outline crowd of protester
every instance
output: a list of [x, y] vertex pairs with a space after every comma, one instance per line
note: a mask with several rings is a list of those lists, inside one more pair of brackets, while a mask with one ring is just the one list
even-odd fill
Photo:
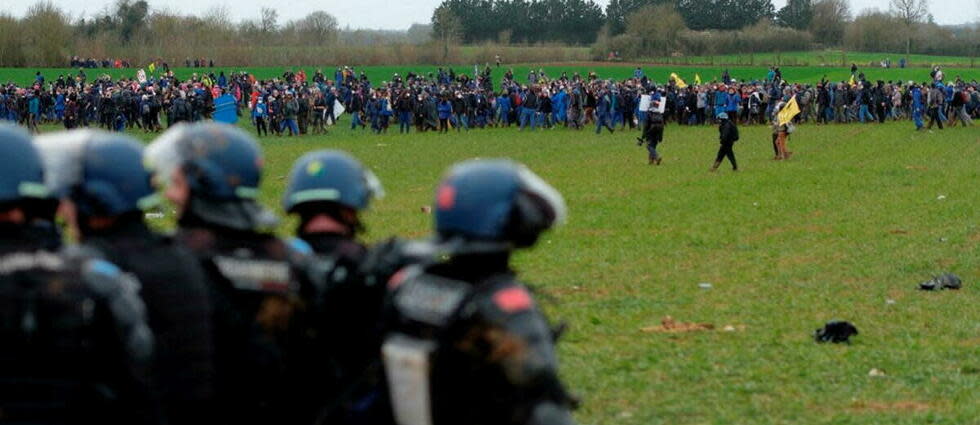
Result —
[[82, 58], [78, 56], [73, 56], [69, 61], [69, 68], [85, 68], [89, 69], [100, 68], [131, 68], [132, 66], [131, 62], [126, 59], [118, 59], [106, 58], [102, 59], [90, 58]]
[[214, 99], [226, 94], [233, 95], [240, 116], [251, 121], [260, 136], [322, 134], [344, 114], [349, 115], [349, 128], [385, 133], [395, 124], [400, 132], [449, 132], [491, 127], [516, 127], [522, 130], [565, 128], [615, 131], [641, 127], [648, 111], [641, 110], [642, 97], [656, 92], [665, 100], [664, 121], [684, 125], [713, 125], [722, 111], [739, 125], [771, 124], [774, 106], [795, 96], [801, 110], [796, 123], [862, 123], [912, 119], [920, 129], [927, 118], [933, 124], [967, 124], [980, 113], [980, 95], [977, 80], [967, 81], [957, 77], [948, 82], [939, 67], [933, 69], [927, 82], [870, 81], [853, 66], [850, 80], [836, 82], [825, 79], [816, 84], [788, 83], [774, 66], [762, 80], [735, 80], [726, 70], [717, 81], [689, 85], [677, 77], [657, 84], [638, 67], [631, 78], [619, 81], [600, 78], [596, 73], [548, 75], [544, 70], [532, 70], [522, 81], [509, 69], [495, 85], [489, 67], [474, 70], [475, 78], [446, 68], [427, 73], [394, 74], [389, 81], [375, 82], [351, 67], [340, 67], [330, 77], [319, 69], [310, 77], [303, 70], [286, 72], [278, 78], [259, 80], [247, 73], [204, 72], [179, 80], [167, 66], [160, 75], [142, 79], [113, 80], [105, 75], [90, 81], [83, 68], [75, 75], [61, 75], [51, 82], [38, 72], [33, 84], [24, 88], [10, 83], [0, 88], [0, 119], [18, 122], [36, 131], [39, 123], [61, 123], [66, 128], [96, 126], [117, 131], [136, 128], [153, 133], [179, 122], [209, 119], [214, 111]]

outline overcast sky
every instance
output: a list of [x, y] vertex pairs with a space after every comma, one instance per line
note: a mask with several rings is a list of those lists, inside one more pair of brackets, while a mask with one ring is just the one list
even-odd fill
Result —
[[[214, 5], [224, 5], [235, 20], [256, 19], [262, 7], [274, 7], [278, 9], [281, 21], [299, 18], [314, 10], [326, 10], [335, 16], [342, 26], [357, 28], [388, 29], [407, 29], [412, 23], [429, 23], [433, 10], [441, 1], [437, 0], [216, 0], [147, 0], [152, 8], [165, 7], [186, 13], [201, 14]], [[980, 0], [929, 0], [930, 10], [939, 24], [960, 24], [980, 20]], [[53, 2], [75, 16], [90, 16], [115, 3], [115, 0], [57, 0]], [[21, 17], [35, 0], [0, 0], [0, 12], [8, 12]], [[867, 8], [888, 9], [889, 0], [850, 0], [852, 11], [856, 13]], [[777, 9], [785, 4], [787, 0], [772, 0]], [[609, 0], [597, 0], [604, 7]]]

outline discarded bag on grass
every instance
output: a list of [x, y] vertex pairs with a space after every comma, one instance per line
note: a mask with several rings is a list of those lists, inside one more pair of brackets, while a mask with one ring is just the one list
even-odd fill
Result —
[[850, 337], [859, 333], [856, 327], [852, 323], [845, 321], [835, 320], [826, 323], [824, 327], [816, 330], [814, 335], [815, 339], [818, 343], [824, 343], [828, 342], [835, 343], [850, 343], [849, 339]]
[[951, 289], [952, 290], [959, 290], [962, 286], [962, 280], [957, 275], [950, 273], [944, 273], [928, 281], [920, 283], [919, 289], [927, 291]]

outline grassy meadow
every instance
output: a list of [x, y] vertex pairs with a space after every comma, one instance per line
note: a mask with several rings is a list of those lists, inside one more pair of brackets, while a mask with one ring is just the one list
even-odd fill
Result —
[[[578, 62], [543, 64], [503, 64], [500, 68], [492, 67], [494, 81], [499, 83], [507, 70], [512, 68], [518, 81], [525, 82], [530, 70], [544, 70], [549, 77], [558, 78], [564, 71], [571, 77], [576, 71], [584, 77], [594, 70], [601, 79], [623, 80], [632, 77], [635, 66], [641, 66], [647, 76], [659, 83], [665, 83], [671, 73], [676, 73], [689, 84], [694, 83], [695, 75], [700, 75], [703, 82], [719, 81], [724, 70], [728, 69], [732, 78], [748, 81], [765, 79], [769, 66], [757, 60], [755, 66], [688, 65], [655, 65], [639, 63], [590, 62]], [[175, 75], [182, 80], [189, 78], [195, 73], [213, 72], [217, 75], [221, 71], [229, 72], [247, 71], [259, 79], [280, 78], [285, 70], [297, 71], [304, 69], [310, 80], [317, 69], [322, 69], [328, 79], [332, 79], [336, 66], [326, 66], [316, 67], [306, 66], [302, 67], [250, 67], [174, 68]], [[847, 81], [850, 77], [850, 62], [845, 66], [804, 66], [782, 67], [783, 78], [789, 82], [814, 84], [825, 78], [831, 81]], [[58, 68], [0, 68], [0, 84], [11, 82], [22, 86], [32, 84], [36, 72], [41, 72], [48, 81], [54, 81], [59, 75], [72, 76], [77, 75], [78, 69]], [[869, 81], [929, 81], [929, 70], [925, 68], [886, 69], [858, 65]], [[363, 71], [374, 84], [389, 80], [396, 72], [404, 76], [411, 72], [428, 74], [437, 72], [439, 66], [429, 65], [411, 66], [372, 66], [355, 68], [357, 72]], [[137, 69], [98, 69], [85, 69], [89, 82], [104, 74], [110, 75], [113, 79], [126, 78], [135, 79]], [[944, 68], [947, 80], [951, 81], [958, 77], [968, 81], [980, 78], [980, 68], [958, 67]], [[474, 65], [451, 67], [459, 74], [474, 75]], [[487, 64], [480, 63], [480, 71]]]
[[751, 66], [778, 64], [785, 66], [849, 67], [853, 63], [861, 67], [868, 67], [872, 62], [876, 66], [883, 59], [891, 59], [893, 67], [898, 68], [900, 58], [906, 57], [909, 67], [930, 67], [935, 65], [959, 67], [969, 67], [980, 66], [976, 57], [958, 56], [948, 56], [895, 53], [850, 52], [839, 50], [816, 50], [808, 51], [734, 54], [703, 56], [664, 57], [652, 59], [653, 62], [667, 64], [717, 64]]
[[[909, 122], [880, 125], [801, 126], [788, 143], [795, 156], [787, 162], [774, 162], [767, 127], [743, 127], [736, 150], [742, 171], [733, 174], [726, 163], [716, 175], [707, 172], [718, 146], [716, 128], [666, 128], [663, 166], [647, 166], [645, 150], [635, 145], [633, 132], [596, 135], [590, 131], [496, 129], [448, 134], [375, 135], [342, 127], [325, 136], [261, 139], [267, 166], [262, 201], [278, 209], [290, 163], [309, 150], [329, 148], [350, 151], [379, 175], [389, 195], [373, 204], [365, 219], [371, 241], [394, 235], [418, 238], [430, 232], [432, 216], [420, 210], [431, 203], [438, 178], [453, 162], [474, 157], [508, 157], [524, 162], [563, 193], [570, 209], [568, 224], [543, 236], [537, 248], [520, 254], [515, 262], [524, 279], [537, 290], [541, 307], [555, 320], [567, 321], [571, 327], [559, 347], [564, 379], [584, 403], [576, 415], [582, 424], [980, 424], [980, 190], [980, 133], [975, 127], [916, 133]], [[819, 345], [812, 340], [813, 330], [832, 318], [851, 320], [861, 332], [850, 345]], [[964, 290], [929, 293], [916, 291], [917, 284], [942, 270], [958, 273], [966, 284]], [[714, 329], [686, 332], [661, 332], [656, 328], [667, 315], [681, 322], [711, 324]], [[280, 229], [285, 235], [293, 228], [289, 220]], [[884, 376], [868, 376], [872, 368]]]

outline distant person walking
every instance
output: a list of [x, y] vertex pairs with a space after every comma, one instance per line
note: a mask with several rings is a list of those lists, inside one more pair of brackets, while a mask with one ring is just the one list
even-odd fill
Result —
[[736, 159], [733, 149], [734, 145], [739, 139], [739, 133], [734, 121], [729, 119], [729, 115], [723, 112], [717, 117], [720, 122], [719, 126], [720, 144], [721, 145], [714, 164], [709, 171], [716, 172], [724, 159], [728, 158], [732, 165], [733, 171], [738, 171]]
[[659, 93], [656, 93], [651, 96], [651, 108], [644, 123], [643, 134], [643, 138], [638, 138], [638, 144], [641, 145], [645, 142], [647, 144], [648, 160], [648, 165], [661, 165], [662, 159], [657, 150], [658, 145], [663, 141], [664, 126], [665, 121], [657, 106], [661, 102], [666, 100], [660, 97]]
[[939, 129], [943, 130], [943, 120], [940, 114], [940, 110], [943, 106], [944, 100], [944, 95], [942, 91], [939, 87], [939, 83], [933, 83], [932, 87], [929, 91], [927, 97], [928, 112], [929, 122], [927, 126], [927, 130], [931, 130], [934, 124], [938, 124]]

